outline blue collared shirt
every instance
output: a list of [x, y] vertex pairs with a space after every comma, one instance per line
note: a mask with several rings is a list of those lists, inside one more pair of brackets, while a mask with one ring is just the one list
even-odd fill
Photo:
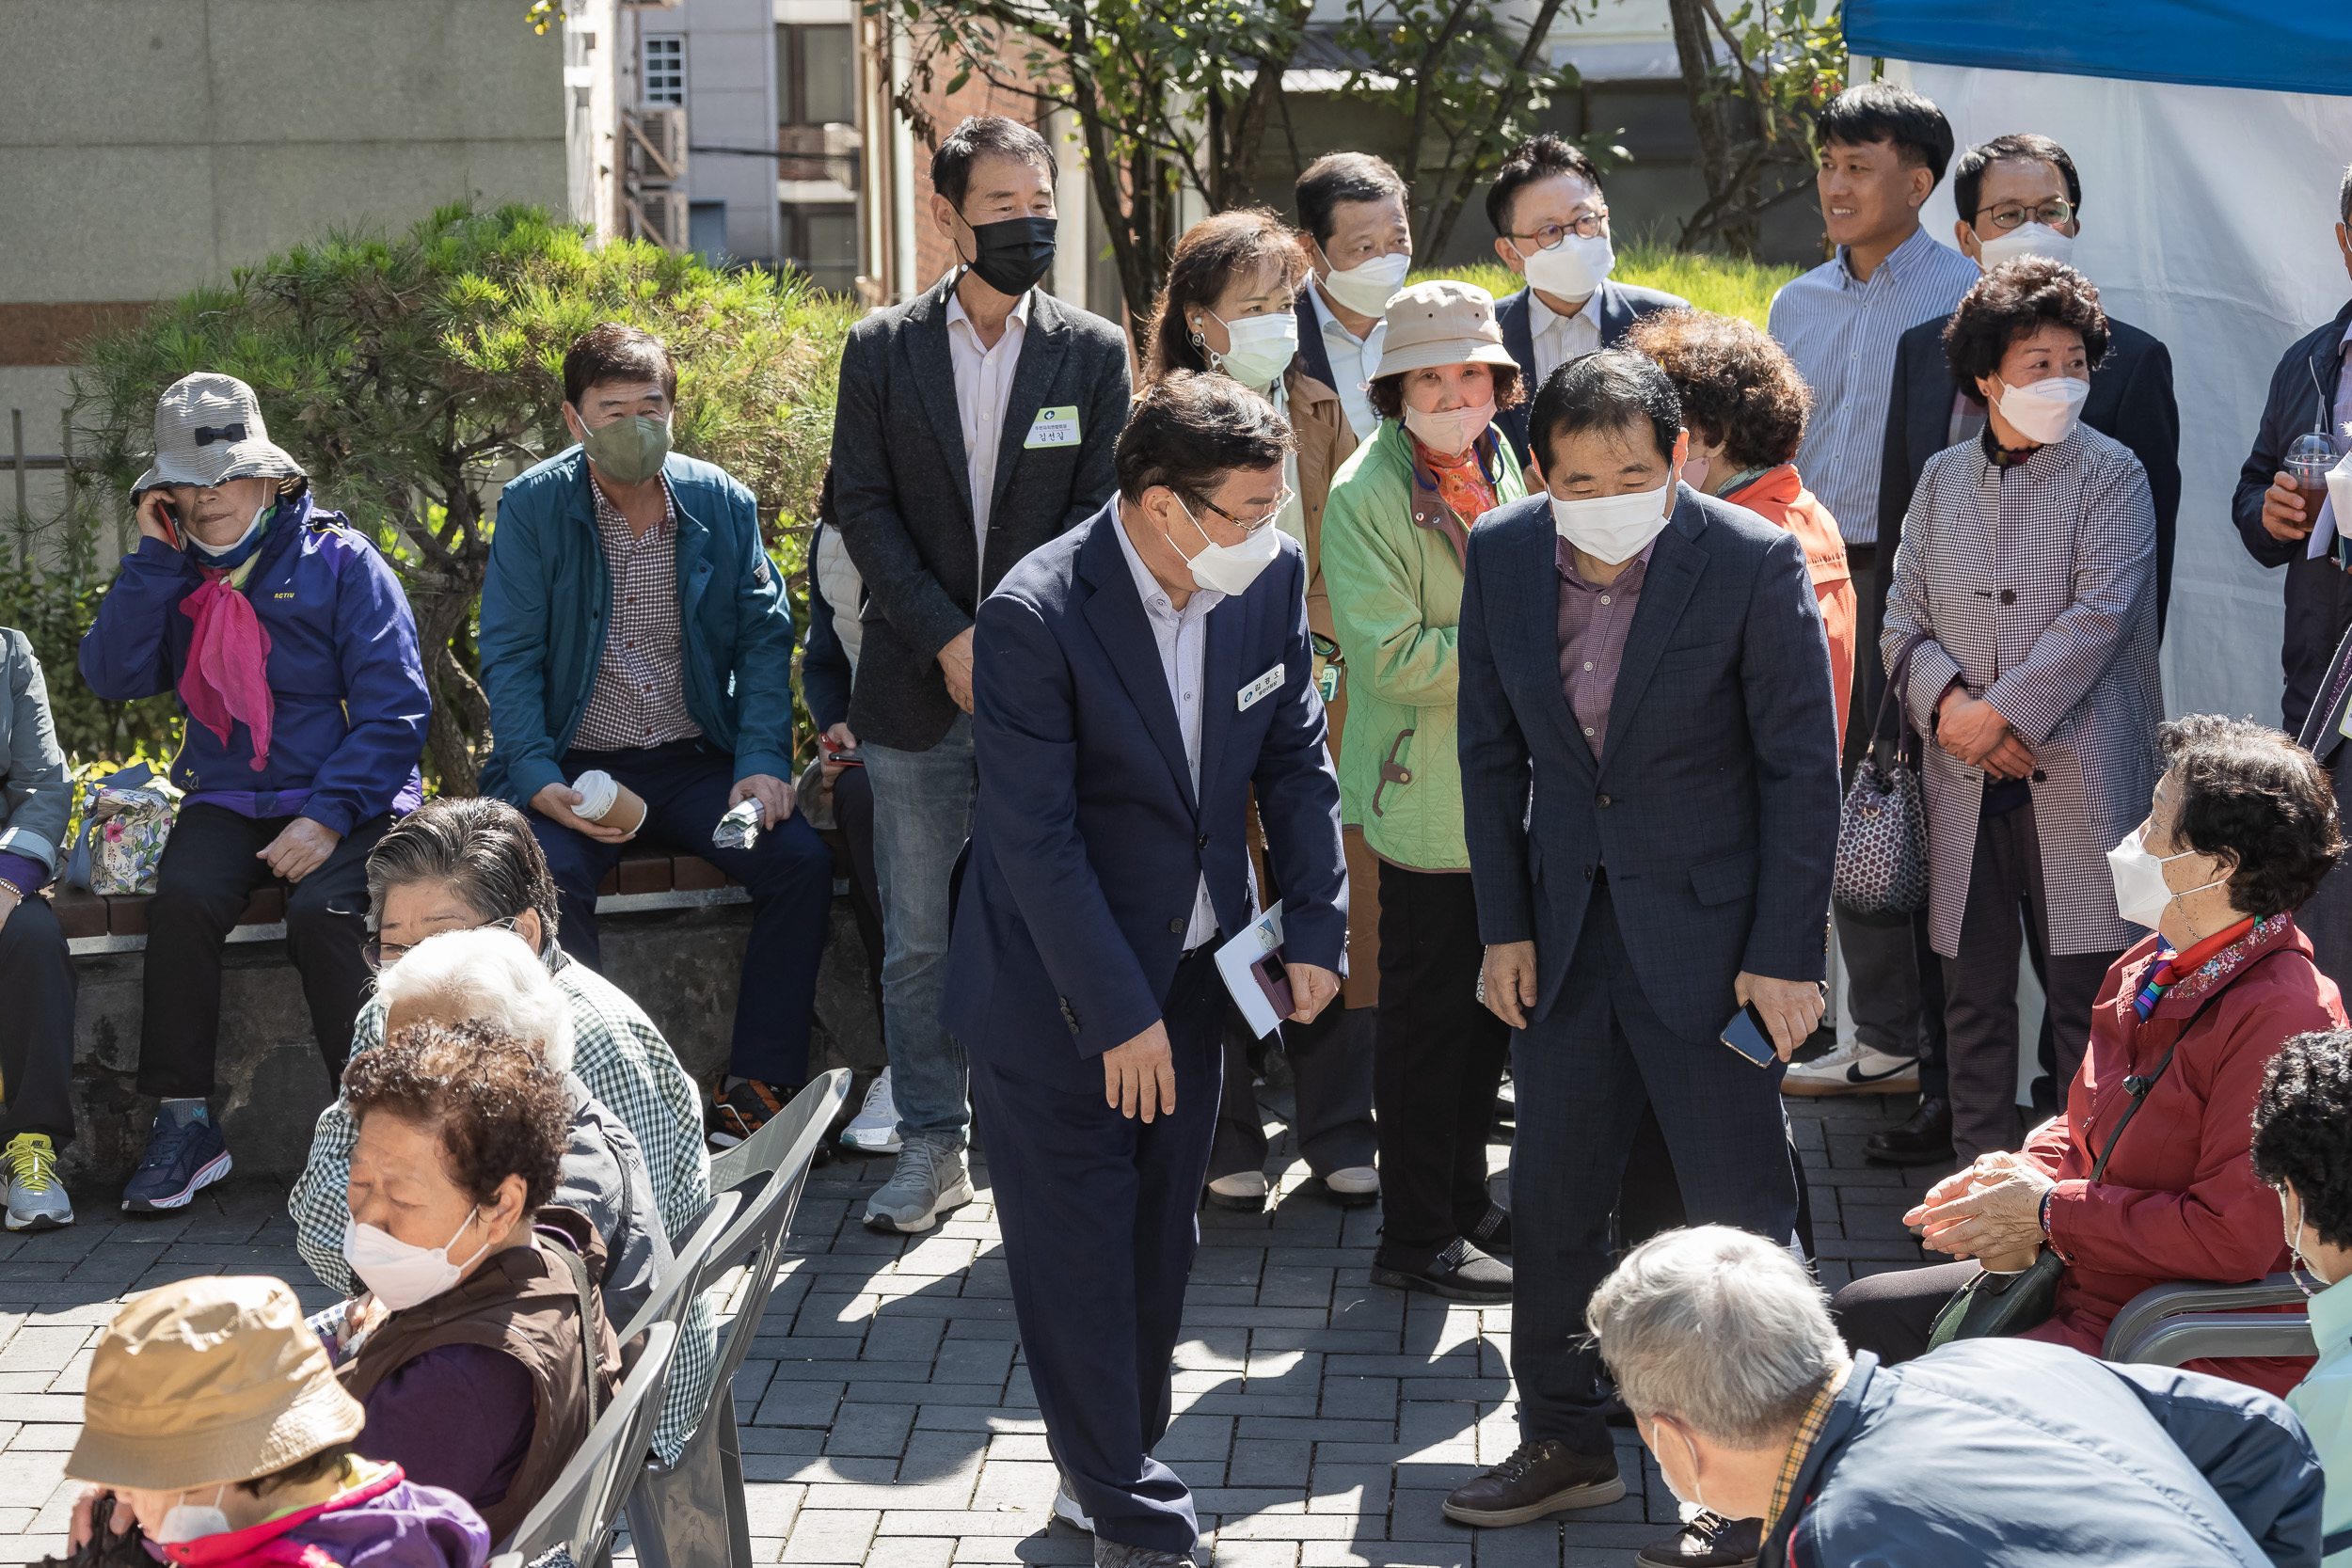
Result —
[[2324, 1560], [2337, 1568], [2352, 1564], [2352, 1543], [2338, 1539], [2352, 1535], [2352, 1282], [2341, 1282], [2309, 1299], [2309, 1321], [2318, 1350], [2318, 1359], [2304, 1380], [2286, 1394], [2287, 1402], [2309, 1433], [2327, 1476], [2322, 1528], [2330, 1547]]
[[1899, 335], [1915, 325], [1950, 314], [1981, 275], [1977, 264], [1919, 229], [1884, 259], [1866, 282], [1854, 277], [1848, 264], [1848, 249], [1781, 288], [1771, 304], [1769, 329], [1791, 357], [1812, 392], [1812, 409], [1796, 465], [1808, 488], [1828, 508], [1849, 544], [1876, 543], [1878, 495], [1894, 364]]

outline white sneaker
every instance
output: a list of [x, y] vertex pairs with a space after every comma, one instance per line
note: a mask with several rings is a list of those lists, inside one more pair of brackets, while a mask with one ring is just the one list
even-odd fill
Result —
[[844, 1148], [866, 1153], [894, 1154], [901, 1148], [889, 1068], [885, 1068], [869, 1087], [859, 1112], [843, 1129], [839, 1140]]
[[974, 1195], [962, 1153], [914, 1141], [900, 1149], [892, 1177], [868, 1198], [863, 1221], [868, 1228], [888, 1232], [919, 1233], [932, 1228], [941, 1213], [973, 1201]]
[[1090, 1517], [1087, 1515], [1069, 1489], [1066, 1478], [1059, 1478], [1052, 1506], [1052, 1515], [1091, 1535], [1094, 1529]]
[[1210, 1201], [1220, 1207], [1245, 1212], [1263, 1212], [1269, 1186], [1263, 1172], [1258, 1170], [1247, 1170], [1215, 1180], [1207, 1183]]
[[56, 1174], [54, 1151], [49, 1135], [27, 1132], [15, 1135], [0, 1154], [0, 1194], [6, 1200], [5, 1228], [9, 1231], [43, 1230], [72, 1226], [75, 1219], [64, 1186]]
[[1366, 1205], [1377, 1199], [1380, 1194], [1379, 1174], [1373, 1165], [1340, 1168], [1323, 1177], [1325, 1186], [1332, 1201], [1343, 1207], [1351, 1208]]
[[1857, 1040], [1841, 1046], [1815, 1061], [1788, 1066], [1782, 1085], [1783, 1094], [1808, 1097], [1853, 1094], [1913, 1093], [1920, 1088], [1917, 1059], [1881, 1052]]

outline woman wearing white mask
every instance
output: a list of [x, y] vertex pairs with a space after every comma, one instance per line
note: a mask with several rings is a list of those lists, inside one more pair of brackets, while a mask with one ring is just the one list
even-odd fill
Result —
[[[343, 1254], [366, 1291], [332, 1324], [339, 1378], [368, 1413], [358, 1451], [399, 1463], [410, 1477], [463, 1496], [489, 1525], [492, 1540], [504, 1540], [551, 1485], [618, 1385], [619, 1358], [598, 1291], [606, 1252], [584, 1215], [548, 1204], [559, 1182], [569, 1118], [563, 1085], [532, 1046], [491, 1025], [424, 1023], [395, 1031], [384, 1044], [355, 1058], [344, 1077], [343, 1098], [358, 1130], [347, 1191], [352, 1213]], [[595, 1348], [596, 1387], [590, 1387], [583, 1323]]]
[[2154, 515], [2146, 473], [2129, 450], [2075, 419], [2108, 337], [2096, 289], [2077, 272], [2044, 258], [2025, 258], [1989, 272], [1963, 299], [1945, 340], [1954, 376], [1987, 401], [1987, 430], [1930, 460], [1904, 522], [1879, 651], [1890, 673], [1909, 652], [1904, 691], [1910, 722], [1933, 743], [1925, 750], [1932, 947], [1943, 958], [1953, 1143], [1962, 1160], [2017, 1147], [2015, 975], [2023, 914], [2050, 1012], [2061, 1085], [2082, 1059], [2101, 977], [2141, 928], [2115, 907], [2103, 857], [2139, 816], [2158, 769], [2153, 737], [2163, 711], [2157, 659]]
[[1373, 1275], [1376, 1282], [1472, 1301], [1508, 1300], [1511, 1271], [1487, 1251], [1508, 1247], [1508, 1216], [1486, 1196], [1486, 1141], [1509, 1032], [1475, 997], [1483, 954], [1472, 900], [1456, 749], [1457, 630], [1469, 534], [1483, 515], [1524, 497], [1519, 467], [1491, 424], [1498, 408], [1516, 405], [1525, 395], [1486, 291], [1455, 280], [1415, 283], [1391, 301], [1383, 357], [1369, 391], [1382, 423], [1334, 481], [1324, 530], [1323, 561], [1339, 642], [1347, 657], [1353, 710], [1340, 765], [1343, 823], [1358, 828], [1379, 861], [1381, 991], [1375, 1035], [1375, 1097], [1381, 1144], [1384, 1227]]
[[[2248, 721], [2200, 714], [2160, 727], [2166, 768], [2142, 819], [2108, 853], [2102, 892], [2136, 924], [2154, 927], [2107, 970], [2097, 995], [2087, 1055], [2072, 1077], [2062, 1109], [2032, 1132], [2021, 1152], [1990, 1151], [1937, 1184], [1903, 1220], [1923, 1231], [1923, 1244], [1960, 1261], [1863, 1278], [1839, 1292], [1833, 1306], [1848, 1342], [1893, 1363], [1923, 1354], [1937, 1311], [1980, 1271], [2022, 1271], [2048, 1246], [2062, 1259], [2051, 1315], [2026, 1336], [2098, 1354], [2112, 1320], [2140, 1291], [2172, 1280], [2248, 1281], [2288, 1267], [2277, 1203], [2248, 1157], [2266, 1069], [2292, 1038], [2344, 1026], [2339, 988], [2318, 970], [2292, 911], [2309, 898], [2343, 848], [2330, 784], [2315, 759], [2279, 732]], [[2186, 1365], [2284, 1395], [2310, 1365], [2307, 1357], [2238, 1357]]]

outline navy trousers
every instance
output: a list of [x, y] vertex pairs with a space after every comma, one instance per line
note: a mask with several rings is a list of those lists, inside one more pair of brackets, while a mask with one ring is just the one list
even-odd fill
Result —
[[[742, 962], [730, 1061], [731, 1073], [794, 1089], [806, 1082], [816, 981], [831, 918], [832, 852], [800, 812], [763, 832], [750, 850], [716, 848], [710, 841], [735, 782], [734, 756], [701, 739], [688, 739], [637, 751], [567, 752], [561, 761], [568, 779], [599, 768], [644, 800], [648, 814], [636, 840], [672, 852], [702, 856], [748, 887], [755, 915]], [[602, 974], [600, 945], [595, 914], [596, 888], [628, 846], [602, 843], [534, 814], [528, 814], [559, 891], [560, 942], [569, 955]]]
[[[1186, 1281], [1199, 1243], [1197, 1210], [1218, 1112], [1226, 991], [1216, 972], [1212, 942], [1178, 966], [1163, 1008], [1176, 1085], [1176, 1112], [1147, 1124], [1106, 1104], [1098, 1059], [1079, 1063], [1080, 1070], [1031, 1071], [996, 1054], [970, 1056], [971, 1080], [1009, 1270], [1020, 1338], [1053, 1452], [1101, 1540], [1181, 1554], [1194, 1550], [1199, 1533], [1191, 1495], [1182, 1479], [1150, 1453], [1170, 1424], [1172, 1355], [1179, 1338]], [[1070, 1050], [1068, 1029], [1049, 1011], [1034, 1026], [1052, 1050]]]
[[1513, 1370], [1519, 1391], [1522, 1439], [1558, 1438], [1579, 1454], [1597, 1457], [1612, 1452], [1598, 1356], [1585, 1338], [1584, 1306], [1611, 1266], [1610, 1220], [1644, 1108], [1655, 1107], [1690, 1223], [1738, 1226], [1787, 1245], [1797, 1226], [1796, 1188], [1779, 1095], [1783, 1066], [1757, 1067], [1711, 1037], [1694, 1040], [1675, 1034], [1655, 1015], [1631, 967], [1605, 884], [1596, 887], [1561, 992], [1549, 1016], [1514, 1038], [1512, 1060], [1518, 1109], [1512, 1164]]

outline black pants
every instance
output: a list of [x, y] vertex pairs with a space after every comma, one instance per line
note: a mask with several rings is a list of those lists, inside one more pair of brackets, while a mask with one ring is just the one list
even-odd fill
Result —
[[[183, 807], [160, 861], [157, 891], [148, 905], [138, 1091], [144, 1094], [178, 1098], [205, 1097], [213, 1093], [220, 1018], [223, 944], [254, 893], [274, 879], [260, 854], [295, 817], [251, 818], [217, 806], [201, 803]], [[339, 1079], [349, 1053], [356, 1016], [370, 974], [361, 956], [369, 900], [365, 871], [367, 856], [391, 823], [388, 814], [359, 823], [339, 842], [325, 863], [286, 892], [287, 948], [303, 986], [317, 1042], [330, 1076]]]
[[[1300, 1154], [1316, 1176], [1374, 1164], [1378, 1146], [1372, 1117], [1375, 1008], [1345, 1009], [1336, 998], [1311, 1024], [1285, 1020], [1279, 1026], [1279, 1047], [1293, 1068], [1295, 1111], [1292, 1125]], [[1211, 1180], [1264, 1166], [1269, 1146], [1254, 1090], [1251, 1054], [1262, 1047], [1233, 1009], [1227, 1009], [1223, 1098], [1207, 1176]], [[1262, 1048], [1272, 1049], [1279, 1042], [1269, 1038]]]
[[1896, 1364], [1925, 1354], [1935, 1317], [1955, 1293], [1981, 1269], [1974, 1259], [1885, 1272], [1858, 1278], [1836, 1292], [1830, 1305], [1833, 1316], [1851, 1349], [1874, 1351], [1884, 1364]]
[[1380, 1259], [1388, 1266], [1419, 1267], [1454, 1238], [1474, 1227], [1488, 1206], [1486, 1140], [1511, 1033], [1476, 997], [1483, 958], [1471, 879], [1466, 873], [1424, 873], [1380, 865], [1380, 993], [1375, 1028], [1374, 1087], [1381, 1166], [1383, 1222]]
[[5, 1097], [5, 1108], [0, 1110], [0, 1145], [21, 1132], [45, 1132], [58, 1149], [72, 1142], [75, 1128], [70, 1098], [77, 979], [65, 936], [46, 898], [32, 896], [22, 901], [0, 927], [0, 1097]]
[[874, 802], [871, 785], [864, 767], [848, 767], [835, 777], [832, 789], [834, 816], [846, 846], [851, 869], [852, 909], [866, 958], [878, 1030], [882, 1027], [882, 999], [881, 977], [884, 955], [883, 930], [874, 846]]

